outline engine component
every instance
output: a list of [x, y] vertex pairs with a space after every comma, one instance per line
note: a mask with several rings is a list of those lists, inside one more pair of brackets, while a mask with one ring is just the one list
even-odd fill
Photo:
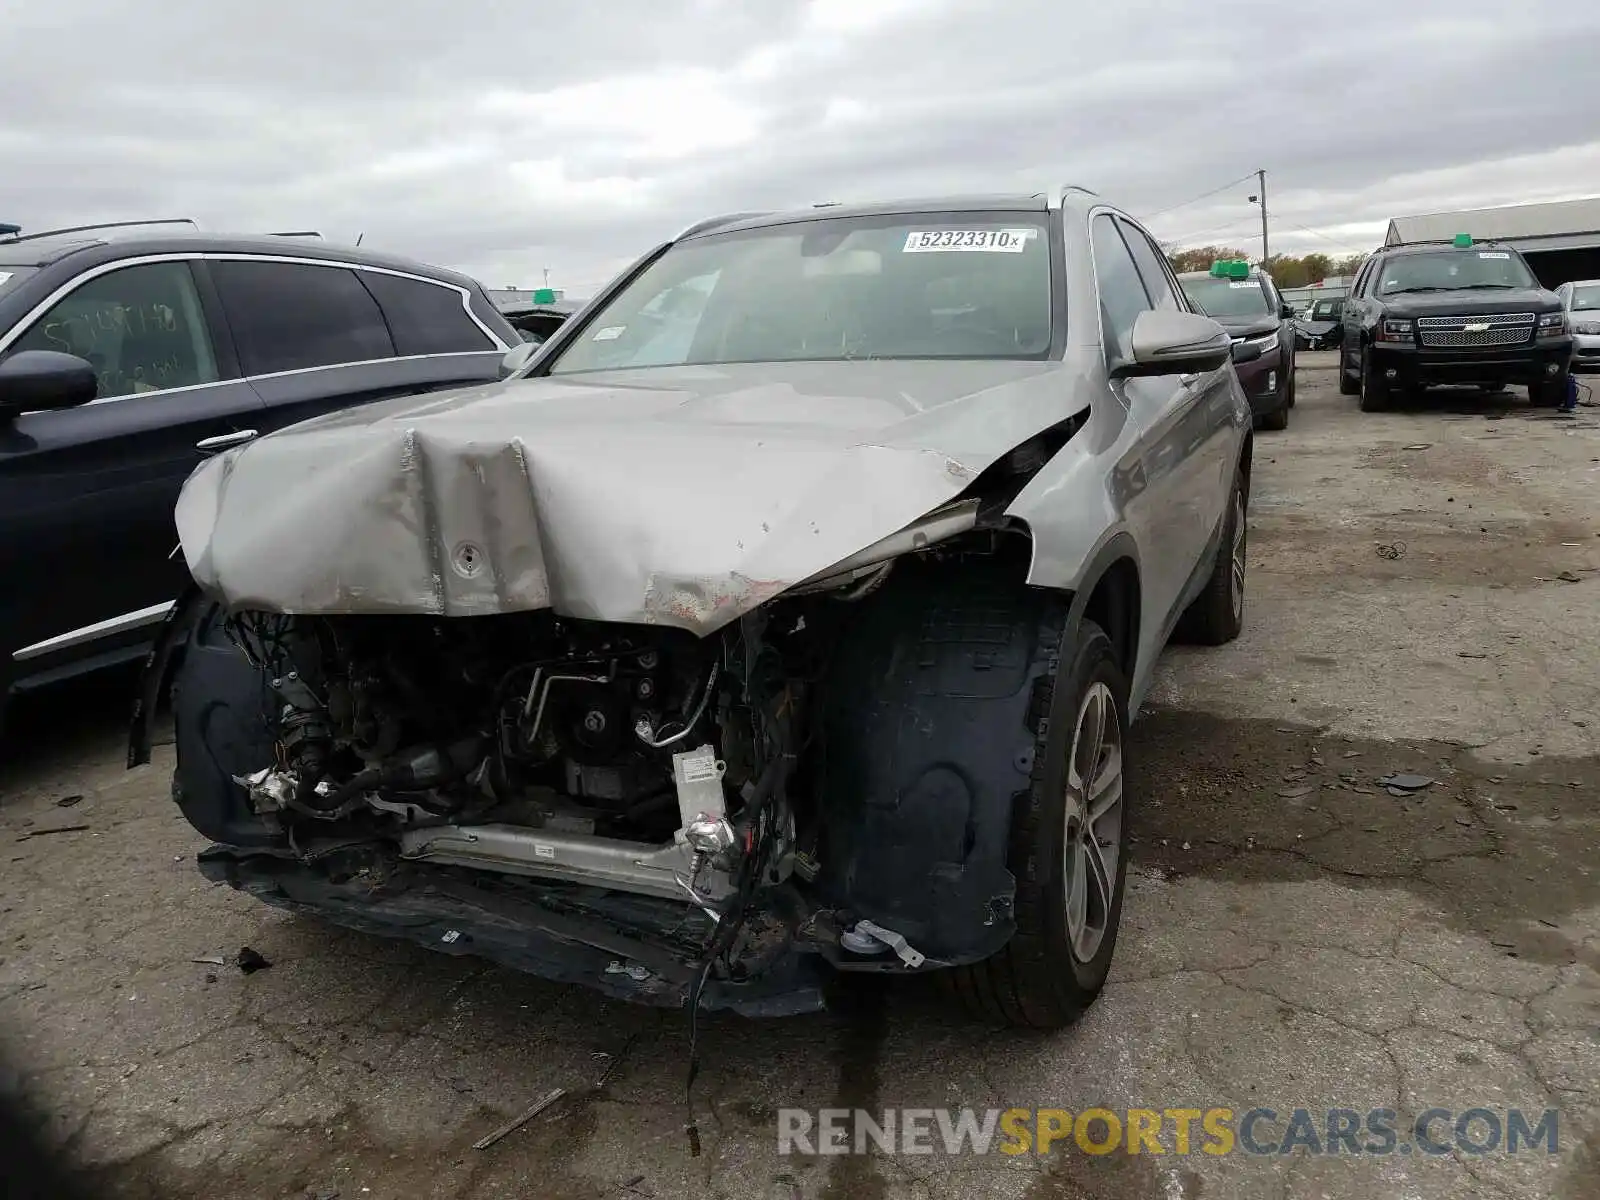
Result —
[[713, 747], [706, 743], [692, 751], [676, 753], [672, 756], [674, 781], [677, 794], [681, 828], [688, 830], [698, 821], [717, 821], [726, 815], [726, 805], [722, 784], [725, 767], [717, 758]]
[[[696, 852], [686, 844], [674, 842], [661, 846], [588, 836], [551, 829], [534, 829], [496, 824], [465, 826], [455, 824], [403, 831], [400, 836], [401, 857], [445, 863], [623, 890], [677, 900], [685, 899], [681, 879], [694, 879]], [[720, 869], [705, 869], [695, 881], [696, 892], [707, 904], [721, 901], [733, 893], [733, 881]]]

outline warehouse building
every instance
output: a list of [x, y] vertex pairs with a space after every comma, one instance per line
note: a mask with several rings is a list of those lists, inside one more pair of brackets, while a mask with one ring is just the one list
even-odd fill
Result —
[[1447, 243], [1460, 233], [1470, 234], [1474, 240], [1505, 242], [1521, 252], [1543, 285], [1552, 288], [1570, 280], [1600, 278], [1600, 196], [1570, 201], [1538, 203], [1399, 217], [1390, 220], [1384, 245], [1423, 243]]

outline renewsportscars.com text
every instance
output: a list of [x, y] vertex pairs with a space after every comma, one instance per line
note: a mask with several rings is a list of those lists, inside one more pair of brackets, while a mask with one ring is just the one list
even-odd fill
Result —
[[1390, 1109], [1314, 1109], [1148, 1108], [1113, 1109], [1097, 1107], [1076, 1111], [1055, 1108], [965, 1109], [902, 1108], [869, 1112], [857, 1109], [778, 1109], [778, 1153], [787, 1155], [904, 1154], [1045, 1154], [1070, 1148], [1086, 1154], [1327, 1155], [1380, 1156], [1559, 1152], [1559, 1111], [1431, 1107], [1409, 1116]]

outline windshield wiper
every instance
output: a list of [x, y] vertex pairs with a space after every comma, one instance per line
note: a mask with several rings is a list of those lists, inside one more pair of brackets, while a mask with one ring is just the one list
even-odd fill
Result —
[[1436, 292], [1449, 289], [1429, 285], [1431, 286], [1410, 286], [1388, 289], [1390, 290], [1383, 294], [1390, 295], [1405, 293]]
[[1459, 290], [1495, 289], [1515, 290], [1519, 285], [1504, 283], [1498, 283], [1481, 282], [1461, 285]]

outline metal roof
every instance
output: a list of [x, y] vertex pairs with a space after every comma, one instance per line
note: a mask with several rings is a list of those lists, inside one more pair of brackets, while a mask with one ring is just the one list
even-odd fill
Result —
[[0, 266], [45, 266], [71, 254], [114, 246], [117, 257], [157, 254], [217, 254], [240, 253], [353, 263], [423, 275], [463, 286], [476, 286], [476, 281], [454, 271], [394, 255], [298, 237], [187, 231], [180, 233], [123, 232], [113, 238], [74, 233], [42, 235], [33, 239], [0, 240]]
[[1506, 242], [1520, 250], [1557, 250], [1600, 246], [1600, 196], [1568, 201], [1537, 203], [1397, 217], [1389, 222], [1385, 246], [1423, 242], [1448, 242], [1458, 233], [1468, 233], [1476, 240]]

